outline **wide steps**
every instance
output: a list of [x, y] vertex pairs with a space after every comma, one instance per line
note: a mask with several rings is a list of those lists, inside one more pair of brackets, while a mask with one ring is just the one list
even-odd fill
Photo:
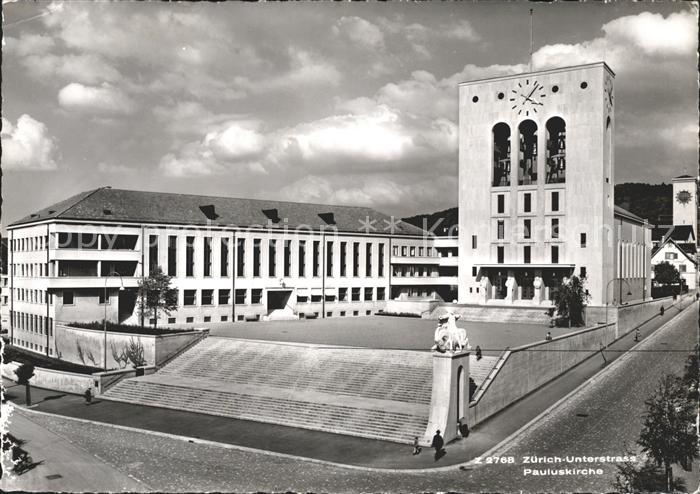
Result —
[[300, 346], [216, 338], [211, 338], [204, 345], [200, 345], [192, 353], [165, 367], [160, 373], [167, 374], [179, 374], [207, 378], [216, 375], [219, 380], [234, 383], [256, 383], [288, 389], [313, 389], [345, 395], [372, 398], [386, 398], [401, 401], [429, 403], [431, 390], [432, 366], [429, 355], [424, 352], [403, 352], [398, 359], [395, 352], [332, 347]]
[[281, 398], [273, 398], [200, 388], [195, 388], [145, 381], [132, 377], [123, 381], [105, 393], [104, 398], [117, 401], [182, 410], [303, 428], [406, 443], [410, 443], [415, 436], [422, 436], [427, 425], [427, 407], [421, 417], [408, 413], [321, 403], [312, 403]]

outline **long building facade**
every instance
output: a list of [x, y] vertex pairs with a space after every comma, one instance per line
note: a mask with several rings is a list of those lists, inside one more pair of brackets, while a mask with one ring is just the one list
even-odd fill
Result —
[[138, 283], [157, 267], [172, 278], [172, 284], [178, 291], [178, 309], [156, 322], [163, 327], [182, 327], [267, 319], [285, 319], [362, 316], [383, 312], [387, 299], [440, 299], [456, 296], [457, 276], [449, 265], [456, 265], [456, 241], [439, 240], [437, 246], [426, 231], [368, 208], [157, 193], [113, 189], [106, 187], [77, 195], [9, 225], [9, 302], [12, 339], [19, 346], [53, 356], [53, 330], [57, 322], [107, 321], [131, 324], [153, 324], [153, 320], [142, 321], [137, 299]]
[[651, 243], [650, 231], [642, 219], [614, 205], [614, 74], [604, 62], [463, 83], [459, 85], [459, 253], [459, 302], [472, 304], [549, 305], [563, 280], [573, 275], [585, 277], [591, 305], [603, 305], [620, 299], [619, 293], [627, 300], [648, 299]]

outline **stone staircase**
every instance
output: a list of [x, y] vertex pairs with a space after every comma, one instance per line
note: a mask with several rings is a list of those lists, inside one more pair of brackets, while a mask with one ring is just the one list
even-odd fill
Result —
[[[123, 380], [101, 396], [105, 399], [235, 418], [410, 444], [415, 436], [422, 437], [427, 426], [432, 386], [432, 358], [429, 352], [398, 350], [382, 350], [271, 342], [209, 337], [172, 361], [156, 374]], [[479, 386], [495, 362], [497, 357], [483, 357], [478, 363], [472, 354], [470, 358], [471, 374]]]
[[513, 323], [543, 325], [549, 325], [550, 321], [550, 317], [546, 314], [548, 307], [544, 306], [540, 307], [521, 307], [483, 306], [478, 306], [451, 304], [442, 304], [425, 317], [429, 319], [436, 319], [448, 310], [460, 315], [460, 320], [478, 322], [507, 323]]

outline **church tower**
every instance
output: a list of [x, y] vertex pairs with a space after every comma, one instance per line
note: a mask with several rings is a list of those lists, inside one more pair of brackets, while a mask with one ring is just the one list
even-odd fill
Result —
[[673, 225], [692, 225], [695, 236], [697, 236], [697, 210], [698, 208], [696, 178], [687, 175], [683, 175], [673, 179]]
[[616, 262], [615, 251], [614, 160], [613, 137], [614, 130], [613, 87], [614, 74], [604, 62], [461, 83], [459, 93], [459, 302], [484, 305], [549, 305], [563, 278], [573, 275], [585, 277], [592, 305], [604, 304], [608, 281], [615, 277]]

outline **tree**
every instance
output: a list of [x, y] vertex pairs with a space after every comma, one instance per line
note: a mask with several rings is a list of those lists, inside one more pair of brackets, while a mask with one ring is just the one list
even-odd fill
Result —
[[135, 341], [132, 337], [127, 345], [126, 343], [123, 351], [126, 358], [132, 362], [134, 368], [140, 367], [146, 365], [146, 361], [144, 357], [144, 348], [140, 340]]
[[31, 404], [30, 381], [33, 376], [34, 378], [34, 364], [28, 363], [22, 363], [15, 371], [17, 378], [17, 383], [21, 385], [25, 385], [26, 397], [26, 405], [30, 406]]
[[[638, 467], [630, 460], [617, 465], [617, 470], [616, 478], [612, 485], [616, 492], [669, 492], [666, 479], [665, 474], [654, 461], [644, 459]], [[682, 478], [675, 478], [671, 487], [673, 491], [687, 492], [685, 483]], [[627, 455], [634, 455], [632, 452]]]
[[654, 266], [654, 280], [658, 283], [664, 285], [670, 285], [679, 284], [681, 281], [681, 277], [679, 272], [673, 265], [666, 261], [662, 261], [664, 262], [659, 263]]
[[585, 280], [576, 276], [572, 276], [560, 286], [559, 290], [555, 293], [554, 302], [557, 315], [559, 320], [568, 322], [568, 326], [580, 326], [584, 324], [584, 314], [585, 306], [590, 298], [589, 292], [585, 289]]
[[667, 375], [661, 381], [659, 387], [651, 398], [645, 401], [646, 407], [645, 419], [638, 443], [642, 449], [659, 467], [663, 466], [666, 480], [666, 492], [670, 492], [673, 486], [672, 465], [678, 463], [684, 464], [689, 461], [698, 457], [698, 450], [697, 439], [694, 428], [696, 406], [694, 401], [688, 399], [688, 392], [681, 379], [671, 375]]
[[142, 315], [148, 315], [154, 322], [152, 327], [156, 328], [159, 315], [162, 312], [167, 315], [177, 308], [178, 304], [178, 293], [177, 289], [171, 287], [171, 277], [163, 273], [159, 265], [151, 272], [149, 276], [143, 279], [139, 283], [138, 293], [139, 301], [139, 309]]

